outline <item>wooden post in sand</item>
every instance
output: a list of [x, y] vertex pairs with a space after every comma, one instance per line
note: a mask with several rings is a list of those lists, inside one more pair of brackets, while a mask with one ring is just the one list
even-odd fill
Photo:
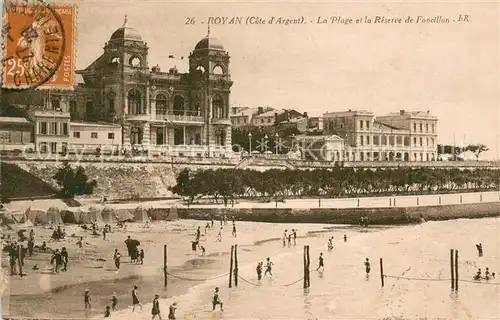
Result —
[[237, 248], [239, 246], [235, 245], [234, 245], [234, 284], [237, 288], [238, 284], [238, 265]]
[[458, 291], [458, 283], [459, 279], [458, 272], [458, 250], [455, 250], [455, 260], [454, 264], [455, 270], [455, 290]]
[[307, 245], [306, 248], [306, 256], [307, 262], [306, 266], [307, 276], [307, 288], [311, 287], [310, 286], [310, 258], [309, 245]]
[[164, 245], [164, 284], [165, 290], [167, 287], [167, 276], [168, 278], [167, 269], [167, 245]]
[[305, 245], [304, 244], [303, 257], [303, 272], [304, 270], [303, 279], [303, 288], [307, 288], [307, 265], [306, 254], [306, 250], [307, 246]]
[[452, 249], [450, 249], [450, 260], [451, 278], [451, 288], [453, 291], [455, 283], [454, 274], [454, 250]]
[[380, 258], [380, 268], [381, 282], [381, 286], [384, 287], [384, 279], [383, 264], [383, 260], [384, 259]]
[[18, 249], [18, 259], [19, 269], [19, 273], [20, 277], [23, 277], [22, 264], [22, 254], [23, 248], [22, 244], [19, 244]]
[[235, 245], [231, 246], [230, 263], [229, 280], [229, 288], [232, 288], [232, 282], [233, 266], [233, 258], [234, 250], [234, 246]]

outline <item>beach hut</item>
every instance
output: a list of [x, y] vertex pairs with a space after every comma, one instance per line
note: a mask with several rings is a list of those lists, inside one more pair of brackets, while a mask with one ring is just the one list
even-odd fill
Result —
[[27, 220], [26, 216], [24, 212], [14, 211], [16, 212], [11, 212], [12, 217], [15, 221], [17, 223], [23, 223]]
[[16, 224], [17, 222], [14, 218], [11, 212], [7, 211], [3, 211], [0, 216], [2, 223], [2, 225], [7, 225]]
[[93, 222], [91, 212], [87, 209], [83, 209], [80, 211], [80, 215], [78, 223], [84, 224], [88, 224], [92, 222]]
[[172, 206], [169, 210], [168, 221], [177, 220], [179, 219], [177, 208], [178, 207]]
[[115, 215], [115, 213], [113, 209], [106, 207], [101, 211], [101, 216], [104, 223], [114, 223], [118, 221]]
[[80, 217], [82, 213], [80, 209], [78, 208], [69, 208], [64, 210], [60, 213], [63, 223], [68, 224], [76, 224], [80, 222]]
[[121, 208], [122, 209], [116, 209], [114, 212], [116, 219], [121, 222], [132, 222], [135, 220], [134, 213], [133, 215], [134, 210], [129, 209], [125, 209]]
[[102, 210], [99, 208], [94, 207], [90, 207], [89, 210], [88, 217], [90, 218], [91, 222], [93, 222], [97, 221], [97, 223], [101, 224], [104, 222], [103, 219], [101, 212]]
[[57, 207], [51, 206], [47, 211], [47, 217], [48, 221], [53, 223], [54, 224], [59, 225], [57, 224], [62, 224], [63, 222], [60, 211], [61, 210]]
[[34, 225], [45, 225], [49, 223], [48, 217], [46, 211], [39, 209], [35, 209], [30, 207], [26, 210], [25, 214], [26, 218], [31, 221]]
[[138, 206], [134, 211], [134, 220], [137, 222], [145, 222], [149, 219], [148, 218], [147, 210], [141, 206]]

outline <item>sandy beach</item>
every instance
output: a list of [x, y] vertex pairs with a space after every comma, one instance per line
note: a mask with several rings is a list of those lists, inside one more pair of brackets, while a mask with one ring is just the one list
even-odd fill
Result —
[[[229, 269], [228, 255], [232, 244], [239, 244], [242, 259], [246, 258], [247, 253], [251, 254], [255, 247], [280, 238], [284, 229], [298, 228], [298, 239], [308, 236], [315, 237], [314, 231], [327, 232], [331, 226], [315, 225], [285, 225], [258, 223], [237, 222], [237, 238], [233, 238], [231, 234], [232, 229], [230, 220], [223, 228], [222, 242], [216, 242], [216, 236], [221, 226], [219, 221], [215, 221], [213, 230], [208, 229], [205, 236], [205, 221], [178, 220], [174, 222], [154, 222], [147, 229], [143, 223], [128, 223], [126, 231], [114, 227], [112, 233], [107, 236], [107, 240], [103, 240], [102, 236], [95, 236], [75, 225], [64, 226], [68, 235], [74, 235], [60, 241], [48, 242], [52, 231], [44, 227], [34, 227], [37, 246], [45, 240], [50, 248], [55, 249], [66, 247], [69, 253], [68, 271], [53, 275], [50, 260], [51, 254], [38, 252], [26, 259], [24, 271], [27, 275], [23, 277], [15, 276], [10, 278], [3, 299], [3, 314], [13, 316], [32, 316], [47, 317], [56, 315], [61, 318], [90, 317], [102, 314], [113, 292], [117, 293], [119, 309], [128, 308], [131, 303], [131, 291], [134, 284], [138, 284], [141, 298], [148, 304], [155, 293], [159, 293], [163, 299], [184, 294], [191, 287], [209, 278], [226, 273]], [[124, 242], [128, 235], [140, 241], [145, 253], [144, 265], [135, 265], [130, 262]], [[168, 272], [181, 277], [168, 277], [168, 288], [165, 292], [163, 285], [163, 247], [166, 243], [168, 247]], [[191, 242], [194, 238], [197, 226], [201, 227], [201, 239], [200, 244], [207, 249], [204, 257], [198, 249], [196, 256], [191, 249]], [[84, 311], [83, 294], [86, 288], [90, 289], [92, 300], [92, 311]], [[122, 253], [122, 266], [117, 274], [112, 258], [115, 247]], [[275, 254], [274, 249], [258, 248], [259, 252], [262, 256]], [[4, 253], [2, 261], [3, 270], [8, 270], [8, 257]], [[80, 249], [76, 243], [80, 236], [84, 237], [85, 245]], [[13, 231], [6, 231], [12, 238], [17, 239]], [[40, 270], [31, 270], [36, 263]]]

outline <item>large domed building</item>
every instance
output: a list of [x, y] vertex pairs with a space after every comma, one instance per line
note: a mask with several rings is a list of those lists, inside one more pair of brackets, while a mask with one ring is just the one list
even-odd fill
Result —
[[[171, 156], [216, 157], [223, 157], [231, 154], [231, 124], [229, 114], [230, 89], [232, 85], [229, 66], [230, 56], [219, 41], [210, 36], [210, 32], [195, 45], [188, 58], [189, 66], [180, 72], [175, 66], [163, 71], [158, 65], [150, 65], [148, 59], [148, 46], [139, 32], [128, 24], [126, 16], [124, 24], [113, 32], [103, 49], [103, 53], [85, 69], [76, 71], [78, 83], [74, 91], [40, 90], [35, 94], [31, 93], [30, 98], [37, 96], [38, 100], [29, 103], [42, 105], [50, 109], [63, 106], [71, 113], [71, 121], [92, 122], [106, 121], [122, 125], [121, 141], [113, 141], [113, 144], [120, 144], [126, 148], [136, 147], [164, 153]], [[20, 97], [12, 95], [11, 100], [15, 100]]]

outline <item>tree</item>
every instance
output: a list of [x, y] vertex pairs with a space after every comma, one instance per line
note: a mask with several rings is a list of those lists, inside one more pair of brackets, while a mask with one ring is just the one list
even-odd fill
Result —
[[479, 161], [479, 157], [482, 152], [485, 152], [489, 150], [489, 149], [486, 145], [482, 144], [469, 144], [465, 149], [465, 150], [473, 152], [476, 157], [476, 160]]
[[176, 185], [169, 188], [172, 192], [184, 198], [184, 200], [189, 204], [193, 203], [195, 198], [199, 195], [199, 190], [198, 186], [195, 182], [195, 175], [188, 169], [183, 169], [176, 178]]
[[92, 194], [93, 191], [97, 183], [95, 180], [89, 181], [84, 169], [81, 165], [74, 170], [67, 161], [59, 169], [53, 177], [61, 189], [59, 193], [64, 197], [70, 198], [76, 195]]

